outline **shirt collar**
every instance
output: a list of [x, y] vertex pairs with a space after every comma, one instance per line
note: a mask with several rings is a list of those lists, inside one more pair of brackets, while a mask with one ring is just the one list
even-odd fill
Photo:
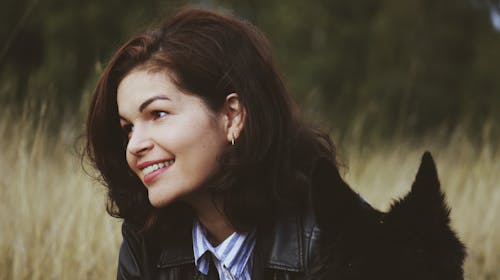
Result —
[[[264, 267], [290, 271], [303, 271], [303, 249], [304, 231], [300, 222], [300, 218], [294, 215], [287, 215], [279, 222], [275, 223], [271, 229], [257, 234], [257, 244], [255, 250], [259, 251], [259, 255], [261, 255]], [[158, 268], [167, 267], [171, 267], [195, 262], [193, 255], [193, 240], [191, 234], [183, 234], [182, 240], [169, 240], [162, 249], [160, 257], [157, 264]], [[192, 231], [190, 227], [186, 232]]]
[[221, 243], [215, 247], [209, 242], [206, 231], [199, 221], [195, 220], [192, 229], [192, 239], [195, 264], [199, 271], [206, 275], [208, 274], [209, 262], [210, 254], [206, 253], [209, 252], [238, 279], [246, 266], [255, 247], [255, 231], [244, 233], [235, 232], [228, 237]]

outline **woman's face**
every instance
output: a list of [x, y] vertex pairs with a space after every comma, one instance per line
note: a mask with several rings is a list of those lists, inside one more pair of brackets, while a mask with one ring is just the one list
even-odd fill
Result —
[[152, 72], [145, 70], [133, 70], [119, 84], [117, 94], [117, 101], [121, 125], [129, 139], [126, 151], [126, 156], [128, 164], [146, 186], [151, 204], [156, 207], [165, 206], [177, 199], [192, 193], [201, 187], [207, 179], [215, 173], [218, 168], [218, 157], [227, 144], [227, 135], [225, 127], [227, 120], [224, 114], [212, 112], [198, 96], [186, 94], [178, 90], [165, 72]]

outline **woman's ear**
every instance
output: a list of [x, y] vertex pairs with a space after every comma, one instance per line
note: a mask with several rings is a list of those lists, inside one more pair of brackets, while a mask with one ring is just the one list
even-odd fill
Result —
[[246, 117], [246, 110], [241, 101], [237, 93], [232, 93], [227, 95], [224, 107], [224, 113], [226, 117], [226, 123], [225, 125], [227, 137], [228, 142], [234, 143], [239, 137], [244, 126], [245, 121]]

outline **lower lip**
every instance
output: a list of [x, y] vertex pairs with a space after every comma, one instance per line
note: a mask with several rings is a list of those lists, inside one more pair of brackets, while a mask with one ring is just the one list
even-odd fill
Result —
[[171, 166], [170, 164], [170, 166], [166, 166], [157, 170], [153, 171], [154, 172], [147, 174], [149, 175], [144, 176], [144, 183], [148, 185], [151, 183], [159, 176], [164, 172], [168, 170]]

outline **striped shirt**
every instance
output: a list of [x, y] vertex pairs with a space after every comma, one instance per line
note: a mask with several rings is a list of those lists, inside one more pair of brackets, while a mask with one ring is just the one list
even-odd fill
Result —
[[221, 243], [215, 247], [212, 246], [207, 237], [206, 231], [199, 221], [195, 220], [192, 231], [193, 247], [196, 268], [203, 274], [208, 275], [210, 261], [209, 258], [212, 257], [213, 262], [218, 272], [220, 280], [251, 280], [251, 268], [252, 264], [251, 257], [255, 244], [255, 230], [248, 233], [241, 233], [235, 232], [227, 238]]

